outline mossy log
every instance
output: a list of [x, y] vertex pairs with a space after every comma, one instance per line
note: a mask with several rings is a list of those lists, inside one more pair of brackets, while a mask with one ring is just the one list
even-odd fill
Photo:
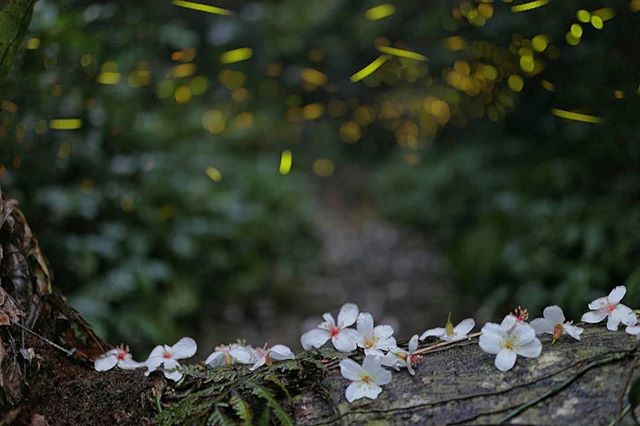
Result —
[[580, 342], [565, 337], [555, 344], [545, 337], [543, 355], [537, 359], [520, 358], [512, 371], [502, 373], [495, 369], [492, 356], [482, 352], [475, 338], [443, 346], [429, 341], [424, 346], [430, 348], [418, 362], [415, 377], [404, 371], [396, 373], [377, 400], [361, 400], [349, 405], [344, 396], [347, 381], [340, 376], [338, 363], [346, 355], [327, 349], [300, 353], [296, 359], [251, 372], [244, 365], [209, 369], [199, 363], [187, 367], [185, 380], [177, 384], [167, 383], [159, 373], [146, 378], [140, 371], [114, 371], [98, 373], [93, 370], [91, 360], [108, 347], [53, 288], [47, 264], [16, 202], [3, 197], [0, 206], [0, 335], [0, 423], [26, 424], [217, 424], [241, 422], [251, 424], [489, 424], [503, 423], [546, 424], [633, 424], [627, 393], [635, 377], [639, 358], [637, 340], [621, 331], [611, 332], [600, 326], [587, 326]]

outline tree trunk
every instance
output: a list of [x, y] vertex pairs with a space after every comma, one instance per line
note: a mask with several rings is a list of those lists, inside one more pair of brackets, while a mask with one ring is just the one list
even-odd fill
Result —
[[[396, 373], [377, 400], [361, 400], [349, 405], [343, 396], [347, 382], [339, 375], [338, 362], [346, 355], [327, 349], [300, 353], [295, 361], [287, 361], [253, 372], [242, 366], [208, 369], [201, 364], [186, 367], [186, 378], [179, 384], [168, 384], [158, 372], [147, 378], [139, 371], [95, 372], [91, 361], [110, 346], [99, 338], [77, 312], [53, 289], [51, 273], [35, 239], [15, 201], [7, 199], [0, 194], [0, 424], [134, 424], [294, 424], [476, 424], [480, 423], [581, 424], [631, 424], [628, 388], [637, 375], [638, 353], [636, 339], [621, 332], [610, 332], [600, 326], [586, 328], [581, 343], [565, 338], [555, 345], [545, 338], [543, 355], [537, 359], [519, 359], [515, 368], [507, 373], [498, 372], [493, 365], [493, 357], [480, 351], [476, 339], [448, 345], [431, 344], [417, 365], [415, 377], [404, 371]], [[23, 33], [28, 24], [34, 0], [0, 0], [0, 84], [10, 68]]]

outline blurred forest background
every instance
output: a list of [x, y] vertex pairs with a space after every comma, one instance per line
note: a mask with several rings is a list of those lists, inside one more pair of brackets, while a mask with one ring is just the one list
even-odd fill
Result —
[[434, 1], [217, 1], [214, 7], [183, 1], [136, 1], [38, 0], [22, 56], [0, 94], [0, 180], [3, 190], [20, 202], [54, 269], [57, 286], [106, 338], [140, 348], [188, 334], [212, 344], [242, 336], [257, 345], [267, 341], [297, 344], [299, 334], [322, 313], [350, 300], [397, 327], [404, 337], [445, 321], [448, 310], [486, 320], [522, 305], [535, 312], [548, 304], [562, 304], [575, 319], [586, 302], [620, 283], [628, 285], [631, 305], [640, 304], [640, 0]]

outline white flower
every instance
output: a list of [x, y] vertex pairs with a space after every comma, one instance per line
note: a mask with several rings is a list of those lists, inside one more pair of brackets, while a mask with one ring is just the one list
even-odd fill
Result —
[[250, 361], [253, 365], [250, 369], [251, 371], [255, 370], [261, 366], [266, 364], [268, 366], [272, 365], [273, 360], [284, 360], [295, 359], [295, 356], [288, 346], [278, 344], [268, 348], [265, 344], [265, 348], [254, 348]]
[[594, 300], [588, 305], [591, 311], [586, 313], [582, 316], [582, 321], [589, 323], [599, 323], [608, 316], [607, 328], [612, 331], [617, 330], [621, 322], [628, 326], [632, 326], [636, 324], [637, 320], [635, 313], [628, 307], [620, 303], [626, 292], [626, 286], [617, 286], [611, 291], [607, 297], [602, 297]]
[[336, 349], [342, 352], [350, 352], [355, 350], [357, 346], [358, 334], [356, 330], [347, 328], [355, 323], [358, 316], [359, 309], [356, 304], [348, 303], [343, 305], [338, 315], [337, 325], [331, 313], [325, 313], [323, 317], [325, 321], [320, 324], [314, 329], [302, 335], [301, 340], [301, 344], [306, 351], [312, 347], [319, 348], [325, 344], [330, 338]]
[[381, 364], [399, 370], [402, 368], [406, 368], [411, 375], [416, 374], [413, 368], [419, 356], [414, 354], [418, 347], [418, 335], [414, 335], [410, 340], [408, 346], [408, 351], [397, 347], [395, 348], [391, 348], [387, 354], [381, 359]]
[[482, 350], [491, 354], [497, 354], [495, 361], [495, 366], [501, 371], [509, 371], [514, 365], [518, 355], [530, 358], [534, 358], [540, 355], [542, 346], [540, 342], [536, 337], [534, 328], [527, 324], [520, 324], [515, 316], [507, 315], [500, 324], [490, 322], [485, 324], [482, 329], [479, 344]]
[[111, 369], [117, 365], [120, 369], [134, 369], [144, 367], [144, 364], [133, 360], [131, 355], [127, 346], [122, 345], [103, 354], [94, 361], [94, 366], [97, 371], [106, 371]]
[[178, 369], [180, 365], [177, 360], [189, 358], [193, 356], [197, 350], [197, 344], [192, 338], [184, 337], [172, 346], [164, 345], [158, 345], [152, 350], [145, 364], [148, 369], [145, 375], [149, 375], [153, 371], [157, 370], [161, 365], [163, 368], [164, 376], [168, 379], [176, 381], [180, 380], [183, 375]]
[[627, 334], [634, 335], [639, 339], [640, 339], [640, 326], [636, 325], [637, 326], [627, 326], [625, 331]]
[[230, 365], [236, 362], [246, 364], [252, 363], [251, 358], [253, 349], [249, 350], [246, 349], [242, 346], [236, 343], [226, 345], [220, 345], [215, 347], [215, 351], [206, 358], [205, 363], [212, 367], [215, 367], [225, 365]]
[[381, 361], [380, 357], [373, 355], [366, 355], [361, 365], [350, 359], [343, 359], [340, 363], [340, 368], [342, 376], [353, 382], [346, 388], [346, 397], [349, 403], [364, 397], [375, 400], [382, 390], [381, 385], [388, 384], [391, 380], [391, 372], [384, 369], [381, 365]]
[[384, 355], [383, 350], [387, 350], [396, 346], [396, 340], [392, 336], [394, 332], [393, 327], [386, 325], [379, 325], [374, 327], [374, 321], [372, 315], [368, 313], [359, 313], [357, 321], [357, 327], [358, 337], [357, 342], [358, 346], [362, 347], [367, 355], [375, 355], [382, 356]]
[[538, 335], [543, 333], [552, 334], [554, 341], [558, 340], [564, 332], [565, 332], [575, 339], [580, 341], [580, 335], [584, 332], [583, 328], [572, 325], [570, 322], [565, 322], [565, 317], [562, 309], [558, 306], [555, 305], [546, 307], [543, 312], [543, 318], [534, 319], [530, 324], [534, 329]]
[[420, 336], [420, 340], [424, 340], [426, 338], [432, 336], [438, 337], [444, 341], [450, 342], [468, 338], [468, 334], [475, 326], [475, 321], [471, 318], [464, 319], [459, 324], [454, 327], [449, 316], [449, 318], [444, 328], [440, 327], [427, 330]]

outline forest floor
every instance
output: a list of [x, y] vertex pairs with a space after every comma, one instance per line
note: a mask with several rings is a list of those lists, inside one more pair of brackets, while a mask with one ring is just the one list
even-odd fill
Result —
[[455, 292], [444, 262], [436, 244], [416, 231], [390, 223], [381, 218], [366, 192], [368, 173], [357, 169], [352, 169], [330, 178], [317, 181], [317, 203], [313, 219], [316, 234], [321, 244], [321, 254], [318, 262], [284, 301], [265, 298], [258, 300], [249, 309], [251, 316], [233, 310], [220, 321], [206, 327], [207, 332], [198, 339], [209, 348], [225, 340], [233, 341], [239, 336], [256, 345], [264, 342], [289, 344], [295, 349], [299, 348], [299, 336], [320, 321], [321, 313], [329, 311], [335, 316], [343, 302], [357, 303], [362, 311], [371, 312], [378, 322], [392, 325], [399, 336], [406, 337], [430, 327], [445, 324], [449, 310], [462, 314], [460, 306], [454, 308]]

